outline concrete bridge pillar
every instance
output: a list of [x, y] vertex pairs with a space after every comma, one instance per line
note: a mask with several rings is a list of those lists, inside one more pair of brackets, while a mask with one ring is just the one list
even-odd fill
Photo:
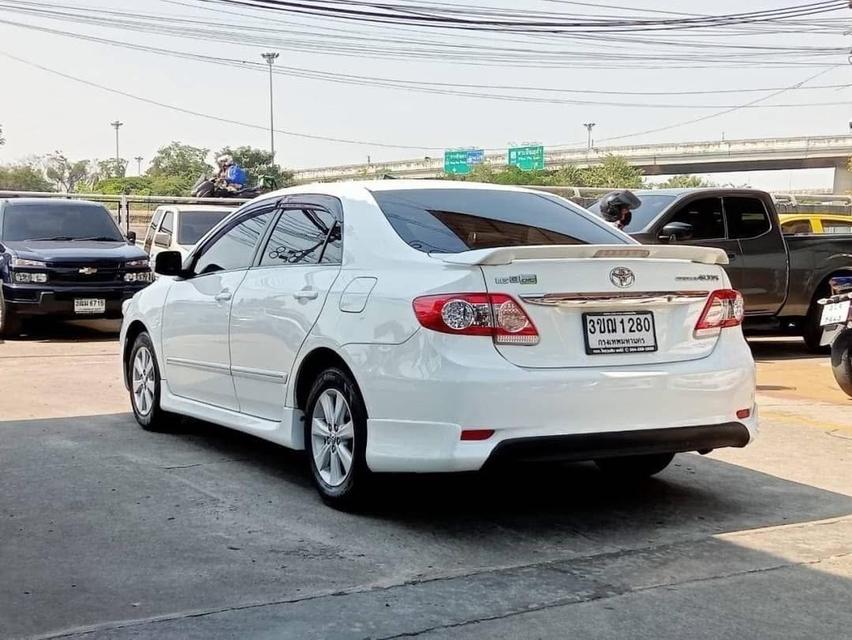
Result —
[[849, 169], [848, 163], [846, 160], [837, 163], [835, 167], [833, 193], [838, 194], [852, 194], [852, 173]]

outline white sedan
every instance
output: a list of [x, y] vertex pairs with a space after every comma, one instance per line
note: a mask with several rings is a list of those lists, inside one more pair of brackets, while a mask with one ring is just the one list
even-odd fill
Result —
[[314, 481], [325, 502], [351, 507], [382, 472], [456, 472], [514, 460], [595, 460], [602, 470], [633, 478], [662, 471], [677, 453], [747, 445], [757, 432], [754, 364], [741, 330], [743, 303], [724, 272], [726, 253], [713, 248], [639, 244], [567, 200], [532, 190], [457, 182], [385, 181], [300, 186], [268, 194], [240, 208], [203, 237], [186, 260], [173, 251], [158, 254], [155, 269], [165, 277], [140, 292], [126, 305], [121, 335], [125, 378], [136, 420], [148, 430], [169, 430], [179, 413], [230, 427], [294, 449], [305, 449]]

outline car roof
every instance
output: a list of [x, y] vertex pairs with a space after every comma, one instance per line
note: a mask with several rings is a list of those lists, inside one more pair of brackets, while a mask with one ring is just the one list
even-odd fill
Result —
[[30, 198], [25, 197], [21, 198], [4, 198], [0, 199], [0, 203], [5, 204], [39, 204], [48, 206], [59, 207], [65, 206], [71, 202], [93, 207], [105, 208], [104, 204], [88, 200], [68, 198]]
[[783, 221], [798, 220], [796, 219], [806, 220], [817, 219], [821, 220], [836, 221], [852, 222], [852, 216], [849, 215], [837, 214], [809, 213], [807, 212], [798, 212], [794, 213], [783, 213], [778, 215]]
[[162, 205], [157, 209], [165, 209], [177, 211], [181, 213], [186, 212], [203, 212], [207, 211], [216, 212], [234, 212], [239, 205], [230, 206], [224, 205], [206, 205], [176, 204], [174, 205]]
[[637, 196], [648, 195], [667, 195], [677, 197], [698, 193], [751, 194], [761, 194], [766, 192], [757, 189], [745, 188], [715, 187], [696, 187], [692, 188], [676, 188], [654, 189], [641, 189], [629, 190]]

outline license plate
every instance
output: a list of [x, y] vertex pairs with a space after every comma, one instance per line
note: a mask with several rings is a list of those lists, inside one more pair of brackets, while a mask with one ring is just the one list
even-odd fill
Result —
[[78, 314], [103, 314], [106, 310], [106, 303], [105, 299], [74, 299], [74, 311]]
[[586, 353], [590, 355], [651, 352], [657, 351], [654, 317], [652, 312], [610, 312], [606, 313], [584, 313], [583, 318]]
[[845, 323], [848, 317], [850, 306], [850, 300], [829, 304], [828, 304], [823, 307], [821, 319], [821, 326], [841, 323]]

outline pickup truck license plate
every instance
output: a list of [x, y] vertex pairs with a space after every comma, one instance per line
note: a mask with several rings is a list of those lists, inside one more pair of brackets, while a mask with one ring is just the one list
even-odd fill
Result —
[[823, 307], [821, 319], [821, 326], [834, 324], [845, 323], [848, 317], [850, 306], [850, 300], [829, 304], [828, 304]]
[[583, 318], [586, 353], [590, 355], [651, 352], [657, 351], [654, 317], [652, 312], [610, 312], [606, 313], [584, 313]]
[[74, 312], [77, 314], [103, 314], [106, 310], [106, 303], [105, 299], [74, 299]]

